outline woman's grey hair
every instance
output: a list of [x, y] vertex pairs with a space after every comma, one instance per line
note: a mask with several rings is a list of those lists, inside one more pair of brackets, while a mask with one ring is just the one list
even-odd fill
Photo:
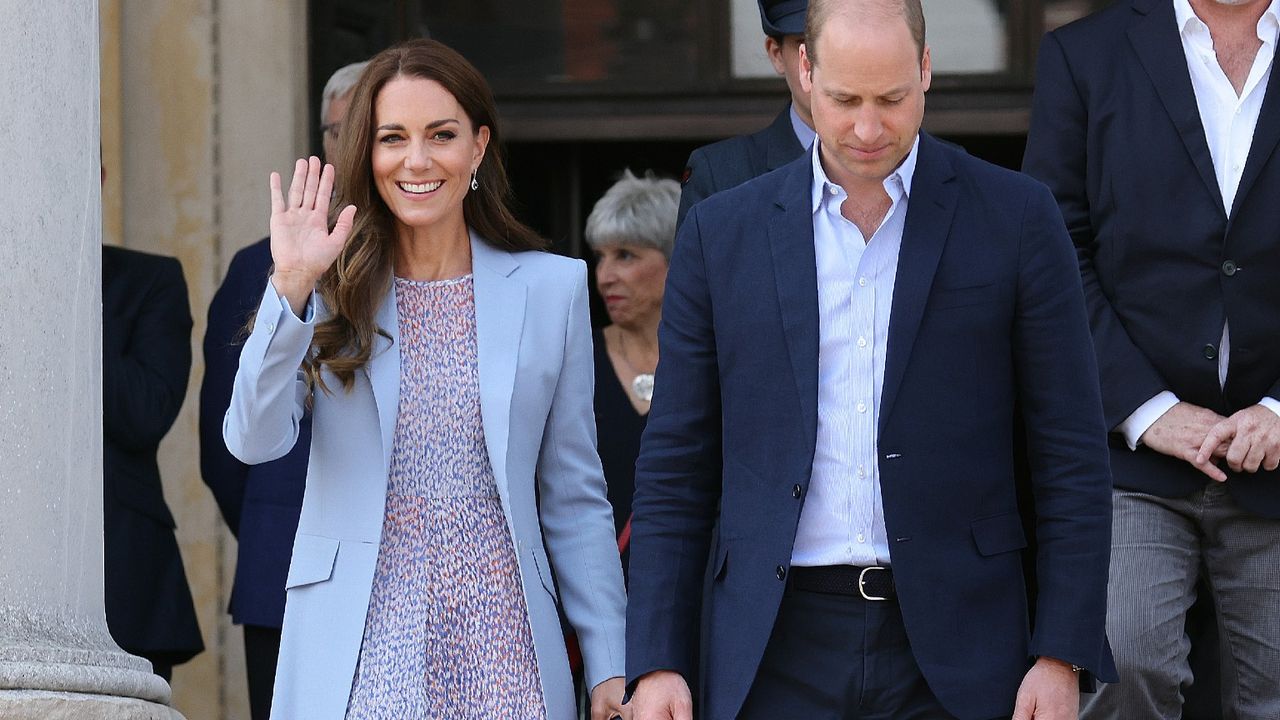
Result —
[[326, 122], [330, 106], [333, 101], [342, 97], [352, 91], [369, 61], [363, 61], [346, 65], [333, 73], [325, 85], [322, 95], [320, 118], [322, 122]]
[[657, 248], [669, 259], [674, 242], [681, 186], [675, 180], [658, 178], [650, 170], [642, 177], [636, 177], [628, 168], [596, 203], [587, 220], [584, 238], [593, 249], [616, 244], [628, 244]]

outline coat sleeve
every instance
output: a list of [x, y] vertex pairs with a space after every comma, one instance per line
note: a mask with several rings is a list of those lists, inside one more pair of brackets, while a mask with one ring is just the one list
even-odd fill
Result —
[[679, 231], [669, 269], [659, 335], [660, 361], [655, 380], [655, 394], [637, 462], [630, 559], [631, 596], [628, 608], [628, 687], [643, 675], [656, 670], [673, 670], [689, 680], [695, 676], [704, 578], [721, 489], [722, 470], [720, 385], [711, 299], [704, 262], [699, 211], [695, 208]]
[[693, 205], [709, 196], [715, 192], [715, 182], [713, 176], [713, 163], [709, 162], [704, 148], [698, 148], [693, 151], [689, 157], [685, 171], [687, 175], [682, 186], [677, 217], [677, 227], [681, 226]]
[[1100, 281], [1095, 263], [1099, 241], [1095, 224], [1097, 209], [1091, 206], [1089, 182], [1090, 119], [1086, 102], [1063, 46], [1054, 32], [1045, 37], [1040, 49], [1031, 121], [1022, 171], [1048, 185], [1057, 201], [1075, 249], [1079, 272], [1083, 282], [1096, 361], [1099, 369], [1107, 428], [1114, 429], [1144, 403], [1169, 387], [1155, 367], [1129, 336]]
[[238, 536], [239, 522], [249, 467], [232, 456], [223, 440], [222, 427], [231, 398], [233, 383], [238, 366], [244, 327], [254, 308], [245, 300], [261, 297], [259, 279], [242, 251], [233, 258], [223, 282], [216, 292], [209, 306], [203, 343], [204, 373], [200, 391], [199, 434], [201, 477], [213, 494], [225, 521], [234, 535]]
[[1030, 652], [1080, 665], [1108, 683], [1117, 680], [1105, 636], [1106, 601], [1111, 534], [1111, 479], [1104, 421], [1081, 286], [1058, 209], [1049, 193], [1039, 186], [1031, 194], [1024, 210], [1017, 285], [1017, 303], [1012, 336], [1019, 397], [1026, 426], [1036, 520], [1038, 597]]
[[124, 317], [111, 305], [104, 306], [103, 321], [104, 356], [103, 369], [104, 434], [120, 447], [133, 451], [154, 449], [175, 422], [185, 396], [191, 367], [191, 317], [186, 286], [180, 263], [174, 258], [158, 258], [152, 279], [138, 274], [137, 280], [150, 282], [136, 317]]
[[584, 264], [577, 266], [568, 314], [564, 353], [538, 459], [539, 518], [549, 558], [553, 566], [563, 609], [580, 642], [585, 664], [585, 678], [590, 689], [608, 678], [623, 676], [624, 650], [625, 592], [615, 536], [612, 509], [608, 501], [602, 466], [597, 452], [593, 402], [594, 368]]
[[245, 464], [263, 463], [285, 456], [297, 441], [308, 391], [301, 365], [310, 349], [316, 318], [316, 296], [312, 296], [302, 318], [295, 315], [285, 300], [278, 295], [272, 283], [268, 281], [252, 329], [241, 351], [230, 402], [223, 424], [223, 437], [230, 454]]

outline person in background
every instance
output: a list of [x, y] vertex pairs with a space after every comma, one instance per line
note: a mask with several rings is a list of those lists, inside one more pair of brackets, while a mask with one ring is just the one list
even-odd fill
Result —
[[799, 80], [799, 49], [804, 40], [804, 27], [808, 0], [758, 0], [766, 52], [776, 72], [785, 78], [791, 101], [769, 126], [755, 133], [731, 138], [696, 149], [690, 157], [682, 179], [683, 186], [676, 223], [682, 223], [689, 210], [696, 202], [782, 166], [800, 156], [812, 143], [815, 136], [809, 94]]
[[104, 587], [107, 625], [120, 648], [151, 661], [155, 673], [169, 682], [173, 667], [195, 657], [204, 647], [175, 534], [176, 523], [164, 497], [157, 459], [158, 446], [175, 421], [185, 396], [191, 364], [191, 313], [181, 265], [176, 259], [106, 245], [102, 249], [103, 354]]
[[592, 372], [585, 265], [543, 251], [546, 242], [512, 216], [492, 91], [473, 65], [438, 41], [411, 40], [377, 55], [360, 78], [339, 137], [340, 179], [316, 158], [298, 161], [286, 197], [277, 174], [270, 175], [272, 275], [244, 346], [223, 431], [229, 450], [246, 464], [274, 460], [292, 449], [305, 408], [313, 410], [312, 445], [301, 517], [291, 560], [273, 717], [318, 719], [389, 717], [567, 719], [574, 716], [571, 676], [557, 610], [560, 604], [582, 643], [595, 720], [621, 715], [625, 594], [592, 419], [591, 390], [577, 381]]
[[[302, 501], [311, 433], [310, 413], [300, 420], [298, 443], [284, 457], [259, 465], [244, 464], [230, 454], [222, 438], [222, 422], [229, 404], [243, 340], [242, 330], [259, 304], [271, 270], [270, 238], [264, 238], [234, 255], [225, 277], [209, 306], [203, 346], [205, 369], [200, 391], [199, 431], [201, 476], [215, 497], [223, 518], [238, 542], [235, 576], [229, 607], [233, 622], [242, 626], [251, 718], [257, 720], [269, 718], [285, 603], [285, 581]], [[321, 106], [323, 148], [326, 159], [336, 158], [336, 140], [354, 87], [367, 62], [348, 64], [332, 74], [324, 89]]]
[[1089, 308], [1110, 443], [1114, 512], [1107, 627], [1121, 676], [1084, 703], [1082, 718], [1182, 718], [1187, 687], [1201, 683], [1188, 660], [1187, 612], [1204, 577], [1217, 607], [1223, 717], [1280, 718], [1280, 372], [1280, 151], [1280, 75], [1274, 67], [1280, 32], [1280, 2], [1273, 0], [1125, 0], [1047, 35], [1041, 45], [1024, 170], [1053, 190], [1075, 245]]
[[596, 288], [605, 304], [611, 323], [594, 333], [595, 377], [595, 416], [599, 448], [625, 572], [635, 465], [653, 391], [654, 371], [658, 362], [658, 328], [668, 261], [673, 244], [680, 187], [674, 180], [657, 178], [648, 172], [642, 179], [627, 171], [594, 205], [586, 223], [585, 238], [596, 257]]

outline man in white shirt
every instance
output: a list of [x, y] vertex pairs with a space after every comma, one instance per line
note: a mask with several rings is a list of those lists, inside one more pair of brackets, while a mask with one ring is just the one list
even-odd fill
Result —
[[1086, 704], [1086, 718], [1180, 717], [1185, 686], [1192, 682], [1184, 624], [1198, 578], [1205, 576], [1220, 614], [1223, 702], [1228, 717], [1280, 717], [1280, 444], [1280, 161], [1275, 156], [1280, 130], [1280, 77], [1272, 71], [1280, 21], [1279, 0], [1128, 0], [1048, 35], [1042, 46], [1033, 115], [1024, 168], [1053, 189], [1077, 248], [1099, 364], [1115, 488], [1108, 629], [1123, 681]]

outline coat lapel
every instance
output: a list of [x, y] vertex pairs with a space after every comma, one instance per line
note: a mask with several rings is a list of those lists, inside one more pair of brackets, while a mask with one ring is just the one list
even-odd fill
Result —
[[769, 238], [783, 329], [800, 404], [803, 436], [809, 444], [804, 455], [811, 458], [816, 440], [818, 382], [819, 322], [816, 258], [814, 243], [811, 189], [813, 174], [810, 154], [805, 154], [803, 159], [797, 159], [787, 172], [769, 224]]
[[375, 336], [374, 351], [370, 360], [365, 366], [373, 392], [377, 409], [382, 441], [384, 468], [388, 473], [394, 439], [395, 424], [397, 420], [400, 389], [400, 351], [398, 317], [394, 281], [392, 281], [375, 316], [376, 326], [389, 335], [389, 339], [380, 335]]
[[908, 363], [941, 255], [949, 233], [956, 206], [958, 189], [954, 169], [938, 142], [921, 132], [916, 168], [912, 181], [896, 275], [889, 326], [885, 371], [881, 400], [879, 429], [882, 434], [890, 415]]
[[1166, 111], [1172, 120], [1199, 175], [1224, 215], [1226, 214], [1190, 78], [1172, 3], [1165, 0], [1161, 2], [1135, 2], [1135, 10], [1147, 16], [1129, 28], [1127, 34]]
[[491, 247], [472, 232], [471, 239], [475, 302], [478, 368], [482, 422], [489, 459], [504, 505], [508, 505], [506, 463], [509, 434], [511, 405], [516, 375], [518, 354], [524, 322], [527, 289], [524, 283], [510, 276], [520, 264], [510, 253]]
[[1280, 139], [1280, 74], [1274, 66], [1271, 72], [1241, 181], [1236, 193], [1231, 214], [1232, 219], [1245, 197], [1258, 178], [1263, 168], [1274, 153], [1277, 143]]

